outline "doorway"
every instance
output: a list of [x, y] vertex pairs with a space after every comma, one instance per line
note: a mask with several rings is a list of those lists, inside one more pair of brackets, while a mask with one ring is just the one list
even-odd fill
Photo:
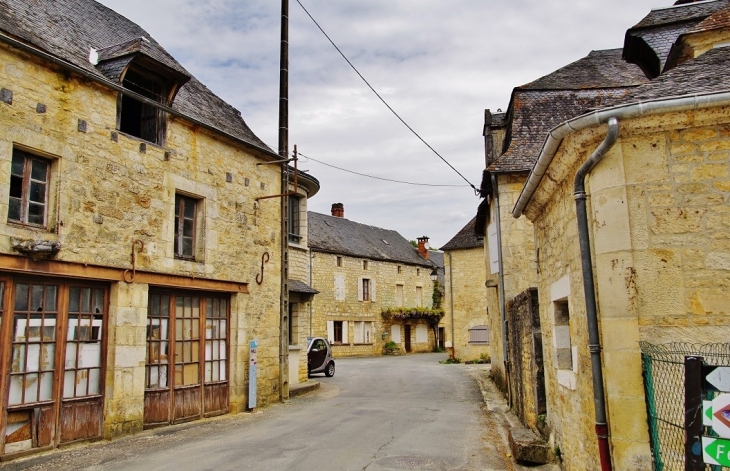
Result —
[[406, 353], [410, 353], [411, 351], [411, 326], [409, 325], [404, 325], [405, 349]]

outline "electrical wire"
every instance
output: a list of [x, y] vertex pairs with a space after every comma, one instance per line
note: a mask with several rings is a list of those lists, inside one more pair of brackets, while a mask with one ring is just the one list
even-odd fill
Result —
[[432, 184], [409, 182], [370, 175], [350, 170], [330, 164], [324, 162], [305, 155], [298, 151], [298, 155], [304, 157], [305, 159], [313, 161], [325, 166], [356, 175], [373, 179], [390, 182], [410, 185], [415, 186], [440, 187], [455, 187], [462, 188], [467, 185]]
[[296, 0], [300, 6], [330, 43], [370, 89], [401, 123], [407, 127], [414, 135], [455, 172], [478, 194], [479, 190], [461, 173], [416, 132], [383, 98], [371, 85], [339, 48], [309, 12], [304, 6], [300, 0]]

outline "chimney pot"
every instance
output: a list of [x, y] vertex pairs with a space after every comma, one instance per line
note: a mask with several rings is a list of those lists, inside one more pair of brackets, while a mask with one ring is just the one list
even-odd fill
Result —
[[429, 252], [427, 247], [426, 246], [429, 240], [429, 237], [425, 236], [424, 236], [417, 238], [418, 244], [418, 251], [419, 255], [420, 255], [427, 260], [429, 259]]
[[335, 217], [345, 218], [344, 217], [344, 205], [341, 203], [333, 203], [331, 207], [331, 215]]

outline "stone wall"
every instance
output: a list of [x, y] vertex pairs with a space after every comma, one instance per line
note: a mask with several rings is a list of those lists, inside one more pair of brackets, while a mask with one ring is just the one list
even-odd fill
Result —
[[[618, 469], [648, 469], [651, 465], [639, 343], [640, 339], [653, 343], [681, 342], [698, 343], [726, 342], [730, 332], [726, 299], [730, 293], [730, 251], [727, 200], [730, 189], [730, 130], [728, 109], [720, 108], [623, 121], [618, 142], [590, 174], [587, 180], [592, 249], [603, 351], [604, 377], [614, 466]], [[540, 301], [548, 387], [548, 424], [563, 454], [567, 470], [598, 467], [585, 310], [572, 188], [574, 172], [605, 136], [605, 127], [584, 130], [565, 140], [546, 178], [524, 214], [534, 220], [540, 256]], [[559, 368], [560, 336], [569, 333], [573, 361], [570, 368]], [[557, 323], [562, 299], [566, 302], [570, 318], [568, 331]]]
[[[356, 257], [313, 251], [312, 255], [313, 287], [320, 292], [313, 299], [313, 335], [327, 337], [327, 321], [348, 321], [348, 343], [342, 345], [334, 344], [333, 350], [335, 357], [381, 355], [383, 344], [390, 340], [390, 330], [386, 330], [381, 314], [383, 309], [397, 306], [396, 285], [403, 285], [403, 305], [407, 307], [416, 307], [416, 286], [421, 288], [423, 307], [431, 307], [432, 303], [433, 283], [430, 279], [431, 268], [427, 266], [417, 266], [401, 263], [371, 260], [367, 260], [367, 269], [363, 268], [364, 259]], [[373, 331], [372, 342], [367, 344], [355, 344], [354, 331], [351, 322], [373, 322]], [[368, 278], [374, 281], [375, 298], [371, 301], [358, 301], [358, 284], [362, 278]], [[335, 277], [343, 278], [344, 298], [338, 301], [335, 295]], [[337, 257], [341, 258], [341, 267], [337, 266]], [[434, 348], [432, 343], [428, 351]]]
[[[445, 275], [445, 293], [443, 304], [445, 315], [440, 324], [445, 329], [447, 341], [452, 341], [455, 357], [464, 361], [480, 359], [483, 355], [488, 358], [491, 354], [490, 344], [475, 343], [470, 341], [470, 329], [479, 326], [490, 326], [487, 310], [484, 263], [484, 247], [475, 248], [449, 251], [444, 255]], [[454, 335], [452, 339], [452, 315]]]
[[[230, 397], [232, 411], [245, 409], [247, 385], [248, 340], [259, 339], [258, 405], [265, 405], [279, 399], [279, 362], [278, 358], [280, 267], [280, 211], [278, 198], [258, 201], [254, 198], [281, 192], [278, 167], [255, 164], [264, 160], [241, 145], [173, 117], [168, 120], [166, 145], [162, 147], [115, 131], [117, 116], [117, 94], [99, 85], [50, 69], [34, 58], [0, 46], [0, 87], [12, 91], [12, 104], [0, 103], [0, 253], [18, 255], [12, 247], [13, 239], [57, 241], [62, 247], [55, 260], [97, 267], [131, 268], [132, 241], [141, 240], [145, 247], [137, 256], [137, 270], [199, 278], [249, 283], [250, 293], [231, 296]], [[105, 437], [140, 429], [143, 404], [147, 284], [112, 284], [109, 323], [109, 361], [105, 387], [110, 393], [106, 403]], [[15, 147], [51, 160], [51, 171], [47, 228], [35, 228], [7, 222], [11, 158]], [[176, 191], [199, 199], [201, 206], [195, 261], [176, 259], [173, 254], [174, 204]], [[263, 285], [255, 283], [265, 251], [270, 254]]]

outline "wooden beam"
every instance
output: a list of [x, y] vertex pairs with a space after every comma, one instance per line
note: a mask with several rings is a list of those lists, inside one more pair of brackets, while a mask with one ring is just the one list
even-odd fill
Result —
[[[31, 275], [39, 275], [119, 282], [124, 281], [125, 269], [120, 268], [91, 265], [82, 263], [53, 260], [33, 260], [29, 258], [4, 254], [0, 254], [0, 270]], [[224, 280], [219, 280], [189, 276], [143, 271], [137, 270], [134, 274], [133, 283], [143, 283], [158, 286], [198, 290], [215, 291], [235, 293], [248, 293], [248, 283]], [[129, 272], [126, 277], [129, 279]]]

